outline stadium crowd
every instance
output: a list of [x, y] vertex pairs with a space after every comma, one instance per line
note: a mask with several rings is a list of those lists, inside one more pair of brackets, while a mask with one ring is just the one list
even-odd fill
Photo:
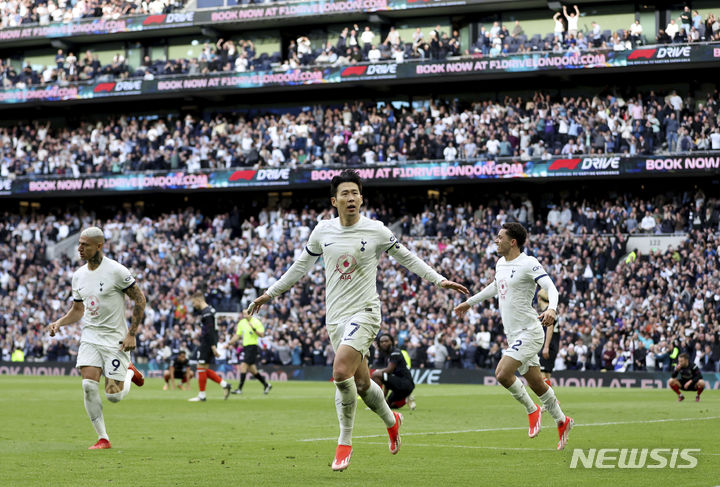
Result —
[[276, 114], [225, 114], [199, 119], [191, 115], [151, 119], [122, 116], [103, 122], [82, 121], [77, 127], [54, 126], [49, 122], [38, 121], [0, 128], [0, 177], [49, 174], [77, 177], [83, 174], [112, 173], [151, 170], [184, 170], [192, 173], [207, 169], [238, 167], [285, 167], [376, 164], [423, 160], [494, 159], [510, 157], [522, 160], [537, 160], [576, 154], [612, 154], [643, 155], [720, 149], [719, 95], [717, 90], [701, 101], [674, 92], [637, 94], [627, 97], [611, 94], [588, 97], [552, 97], [545, 93], [537, 93], [531, 98], [506, 98], [502, 101], [480, 100], [470, 104], [432, 102], [424, 108], [396, 108], [391, 105], [348, 103], [341, 107], [315, 106], [308, 110]]
[[[560, 290], [559, 326], [562, 334], [556, 369], [667, 370], [679, 352], [686, 351], [705, 371], [718, 371], [720, 348], [720, 200], [695, 190], [643, 199], [619, 194], [610, 202], [607, 196], [581, 202], [582, 196], [538, 204], [529, 198], [493, 197], [481, 205], [427, 204], [423, 211], [409, 214], [402, 203], [367, 210], [368, 215], [390, 224], [406, 245], [447, 277], [478, 291], [491, 280], [496, 258], [493, 239], [502, 222], [516, 220], [526, 225], [532, 234], [526, 251], [540, 259]], [[199, 327], [189, 299], [194, 289], [205, 288], [209, 303], [221, 312], [238, 312], [280, 276], [302, 250], [309, 233], [320, 219], [332, 217], [332, 211], [263, 209], [252, 215], [244, 215], [236, 208], [229, 213], [211, 215], [189, 208], [179, 212], [151, 217], [124, 211], [103, 222], [86, 213], [60, 212], [26, 217], [5, 213], [0, 220], [0, 359], [9, 360], [17, 348], [28, 361], [72, 361], [77, 351], [80, 325], [66, 327], [53, 339], [45, 333], [45, 325], [65, 311], [70, 299], [70, 278], [78, 263], [65, 257], [45, 259], [46, 247], [92, 223], [102, 225], [107, 236], [106, 254], [131, 268], [148, 299], [145, 321], [138, 334], [137, 360], [160, 368], [181, 349], [193, 350], [198, 344]], [[384, 307], [384, 326], [409, 353], [415, 367], [495, 367], [506, 344], [495, 303], [474, 309], [460, 322], [451, 313], [455, 298], [403, 270], [389, 259], [383, 259], [378, 272], [378, 285]], [[262, 363], [305, 365], [332, 363], [333, 355], [324, 326], [324, 275], [321, 262], [288, 293], [272, 301], [262, 318], [268, 332], [262, 341]], [[626, 246], [629, 234], [656, 232], [687, 234], [687, 240], [679, 247], [644, 255]], [[221, 363], [236, 363], [240, 349], [226, 347], [235, 329], [231, 318], [219, 319]]]
[[[412, 34], [412, 39], [403, 40], [394, 26], [390, 27], [384, 39], [369, 26], [361, 28], [356, 24], [342, 30], [335, 42], [328, 41], [326, 45], [313, 47], [311, 39], [302, 35], [283, 46], [284, 57], [280, 52], [258, 54], [251, 40], [221, 38], [212, 43], [206, 40], [198, 57], [173, 59], [144, 57], [138, 66], [129, 66], [123, 52], [118, 52], [108, 64], [102, 65], [90, 48], [83, 53], [58, 51], [55, 64], [37, 68], [24, 62], [22, 69], [16, 69], [9, 60], [0, 61], [0, 76], [3, 88], [24, 88], [95, 80], [152, 79], [163, 76], [204, 74], [213, 72], [284, 71], [310, 65], [333, 66], [367, 62], [393, 61], [401, 63], [410, 60], [437, 60], [461, 56], [484, 56], [497, 57], [515, 53], [550, 52], [575, 54], [596, 49], [622, 51], [648, 43], [639, 19], [632, 23], [628, 29], [605, 30], [595, 21], [585, 33], [577, 27], [577, 15], [572, 15], [576, 23], [555, 21], [556, 31], [545, 34], [526, 35], [519, 21], [515, 22], [512, 32], [503, 24], [495, 21], [490, 28], [481, 27], [477, 41], [463, 48], [459, 31], [453, 27], [446, 31], [439, 25], [424, 32], [418, 27]], [[150, 3], [79, 1], [69, 10], [56, 7], [53, 0], [46, 4], [42, 2], [33, 7], [30, 1], [0, 1], [0, 11], [16, 8], [21, 12], [1, 17], [4, 22], [18, 23], [18, 19], [38, 19], [37, 10], [47, 11], [53, 5], [53, 15], [75, 17], [98, 16], [113, 18], [119, 14], [169, 11], [179, 6], [167, 0], [155, 0]], [[711, 12], [704, 18], [695, 10], [686, 17], [671, 20], [665, 29], [660, 28], [654, 42], [659, 44], [674, 43], [710, 42], [720, 40], [720, 21]]]
[[65, 0], [41, 0], [37, 1], [25, 0], [0, 0], [0, 29], [38, 24], [45, 25], [55, 22], [69, 22], [89, 18], [95, 18], [116, 19], [123, 16], [143, 14], [158, 14], [167, 13], [182, 7], [182, 2], [178, 0], [80, 0], [73, 1]]

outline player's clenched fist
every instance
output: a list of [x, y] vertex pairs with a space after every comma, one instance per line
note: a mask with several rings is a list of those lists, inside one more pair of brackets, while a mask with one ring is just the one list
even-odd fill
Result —
[[47, 329], [51, 337], [54, 337], [57, 332], [58, 330], [59, 332], [60, 325], [56, 322], [54, 322], [49, 325], [48, 325]]

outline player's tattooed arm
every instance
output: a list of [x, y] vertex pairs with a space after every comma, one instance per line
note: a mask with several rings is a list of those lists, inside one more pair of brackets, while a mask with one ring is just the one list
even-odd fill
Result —
[[131, 325], [128, 331], [128, 335], [134, 336], [143, 319], [145, 306], [146, 306], [146, 299], [141, 289], [135, 283], [124, 291], [135, 303], [132, 314]]

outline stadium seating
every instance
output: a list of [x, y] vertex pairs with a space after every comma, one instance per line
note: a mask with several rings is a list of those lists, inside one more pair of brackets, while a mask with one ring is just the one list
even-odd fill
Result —
[[[720, 199], [688, 191], [641, 200], [624, 194], [613, 206], [598, 201], [557, 201], [547, 214], [527, 198], [517, 201], [502, 199], [489, 206], [428, 206], [425, 211], [399, 219], [386, 209], [368, 209], [368, 214], [396, 227], [406, 245], [447, 277], [465, 284], [476, 293], [486, 284], [495, 260], [492, 239], [502, 221], [517, 220], [529, 226], [532, 236], [527, 251], [538, 256], [560, 289], [562, 344], [558, 368], [633, 370], [632, 356], [644, 341], [646, 367], [667, 368], [673, 347], [691, 354], [692, 360], [702, 356], [705, 345], [710, 346], [717, 365], [720, 299], [716, 284], [720, 275]], [[139, 334], [138, 360], [158, 366], [179, 349], [194, 349], [198, 331], [188, 297], [200, 281], [209, 287], [209, 303], [222, 312], [237, 312], [282, 274], [297, 255], [318, 219], [330, 217], [330, 211], [296, 210], [263, 210], [256, 215], [204, 214], [190, 208], [149, 218], [122, 211], [109, 221], [95, 221], [86, 212], [26, 217], [5, 215], [0, 221], [0, 284], [2, 359], [6, 360], [14, 345], [23, 347], [27, 361], [71, 360], [78, 349], [79, 326], [67, 327], [53, 340], [44, 331], [44, 325], [64, 312], [69, 302], [69, 280], [76, 263], [66, 258], [45, 260], [45, 246], [92, 223], [103, 225], [107, 237], [106, 252], [132, 269], [149, 299], [145, 323]], [[460, 323], [449, 311], [456, 297], [437, 289], [413, 275], [397, 271], [397, 265], [384, 258], [377, 273], [385, 309], [384, 324], [408, 350], [416, 367], [493, 367], [505, 340], [494, 308], [477, 307]], [[269, 332], [262, 342], [264, 362], [316, 364], [319, 356], [332, 363], [331, 349], [324, 327], [324, 303], [313, 296], [322, 295], [323, 269], [319, 266], [288, 293], [273, 301], [263, 319]], [[626, 234], [669, 231], [689, 234], [682, 247], [626, 259]], [[235, 329], [232, 322], [221, 320], [221, 341], [225, 344]], [[237, 354], [220, 344], [226, 361], [237, 362]], [[637, 220], [646, 210], [655, 226]], [[311, 353], [320, 346], [323, 354]]]
[[167, 13], [182, 7], [182, 3], [178, 0], [154, 0], [150, 2], [137, 0], [82, 0], [75, 2], [70, 2], [50, 0], [41, 2], [25, 2], [14, 0], [0, 2], [0, 28], [4, 28], [31, 25], [35, 24], [46, 25], [52, 22], [66, 22], [88, 18], [104, 18], [115, 19], [122, 16], [142, 14], [156, 14]]
[[[82, 121], [79, 126], [54, 126], [48, 122], [23, 123], [13, 128], [0, 128], [3, 157], [0, 161], [0, 177], [45, 174], [76, 176], [80, 174], [179, 169], [195, 172], [205, 168], [326, 166], [334, 164], [354, 165], [444, 159], [446, 147], [452, 142], [457, 149], [456, 159], [494, 159], [510, 157], [526, 160], [573, 154], [612, 154], [645, 155], [720, 149], [717, 94], [711, 92], [703, 104], [691, 105], [674, 93], [653, 92], [626, 99], [607, 94], [584, 98], [553, 99], [539, 92], [533, 99], [493, 101], [485, 105], [480, 99], [470, 107], [434, 102], [430, 109], [380, 108], [372, 104], [353, 103], [342, 107], [314, 107], [311, 113], [288, 108], [288, 113], [246, 116], [240, 113], [217, 116], [207, 121], [180, 115], [151, 121], [122, 117], [94, 123]], [[547, 113], [565, 113], [553, 118], [553, 123], [545, 124]], [[430, 135], [416, 131], [418, 126], [432, 129]], [[683, 109], [675, 112], [672, 104], [678, 100]]]

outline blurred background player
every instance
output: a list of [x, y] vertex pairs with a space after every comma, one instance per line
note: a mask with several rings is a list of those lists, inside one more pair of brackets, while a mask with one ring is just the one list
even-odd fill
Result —
[[[562, 450], [567, 443], [569, 432], [574, 424], [573, 419], [564, 415], [557, 400], [553, 389], [546, 384], [540, 371], [538, 354], [542, 348], [545, 334], [541, 325], [547, 326], [555, 322], [558, 299], [558, 292], [553, 282], [535, 257], [529, 256], [522, 251], [527, 239], [527, 231], [520, 223], [504, 223], [495, 240], [500, 258], [497, 262], [494, 281], [480, 292], [455, 308], [455, 312], [460, 318], [474, 305], [498, 295], [501, 317], [508, 344], [495, 371], [496, 378], [527, 411], [530, 425], [529, 436], [534, 439], [541, 431], [541, 409], [531, 399], [522, 383], [515, 375], [516, 371], [523, 376], [556, 422], [559, 436], [557, 450]], [[549, 307], [539, 317], [531, 304], [538, 285], [548, 291]]]
[[197, 351], [197, 364], [199, 391], [198, 396], [188, 400], [191, 402], [197, 402], [206, 401], [206, 383], [208, 378], [217, 383], [224, 389], [224, 399], [227, 399], [230, 393], [231, 385], [220, 377], [216, 372], [210, 369], [209, 365], [213, 363], [215, 358], [220, 356], [217, 347], [217, 337], [215, 315], [215, 310], [206, 303], [203, 292], [196, 292], [192, 298], [193, 309], [200, 312], [202, 329], [200, 341], [200, 345]]
[[242, 336], [243, 342], [243, 356], [240, 366], [240, 382], [238, 388], [232, 392], [235, 394], [242, 394], [242, 389], [245, 382], [248, 370], [251, 372], [264, 387], [264, 394], [268, 394], [273, 386], [265, 380], [263, 376], [259, 373], [256, 365], [259, 353], [258, 340], [263, 337], [265, 332], [264, 327], [258, 318], [249, 314], [247, 310], [242, 311], [243, 318], [238, 322], [236, 334], [231, 339], [228, 344], [228, 347], [232, 347], [235, 342]]
[[686, 397], [679, 391], [697, 391], [696, 396], [696, 402], [700, 402], [700, 397], [705, 387], [705, 382], [702, 378], [702, 373], [696, 364], [689, 364], [689, 356], [686, 352], [678, 355], [678, 363], [672, 373], [672, 377], [668, 382], [669, 387], [678, 395], [678, 401], [683, 401]]
[[[102, 250], [105, 240], [103, 231], [97, 227], [90, 227], [81, 232], [77, 251], [86, 264], [74, 272], [72, 279], [73, 306], [63, 317], [48, 326], [49, 336], [54, 336], [61, 326], [72, 324], [81, 320], [82, 332], [76, 365], [80, 370], [86, 411], [98, 435], [98, 441], [88, 449], [107, 449], [111, 448], [105, 425], [99, 388], [100, 374], [105, 375], [105, 395], [110, 402], [119, 402], [128, 394], [132, 382], [141, 387], [144, 383], [143, 375], [130, 363], [130, 352], [136, 348], [136, 333], [143, 319], [146, 300], [130, 271], [123, 265], [103, 255]], [[125, 317], [125, 302], [124, 295], [128, 295], [134, 302], [131, 325], [128, 329]]]
[[415, 385], [404, 355], [400, 349], [396, 347], [393, 337], [387, 333], [383, 333], [378, 340], [378, 354], [374, 369], [370, 377], [381, 387], [385, 386], [385, 392], [389, 394], [386, 399], [389, 406], [394, 409], [400, 408], [407, 403], [410, 409], [414, 410], [416, 406], [412, 393]]
[[[560, 338], [560, 332], [557, 318], [553, 324], [545, 326], [545, 336], [543, 346], [539, 355], [540, 369], [543, 375], [545, 381], [548, 386], [552, 386], [551, 381], [551, 375], [553, 371], [556, 358], [559, 352]], [[540, 288], [537, 297], [537, 310], [541, 314], [547, 310], [549, 305], [548, 292], [544, 289]]]
[[180, 351], [169, 368], [163, 374], [165, 383], [162, 390], [168, 390], [168, 388], [176, 389], [175, 380], [180, 380], [181, 382], [180, 388], [186, 390], [190, 388], [190, 381], [193, 376], [193, 372], [189, 364], [189, 360], [185, 351]]

